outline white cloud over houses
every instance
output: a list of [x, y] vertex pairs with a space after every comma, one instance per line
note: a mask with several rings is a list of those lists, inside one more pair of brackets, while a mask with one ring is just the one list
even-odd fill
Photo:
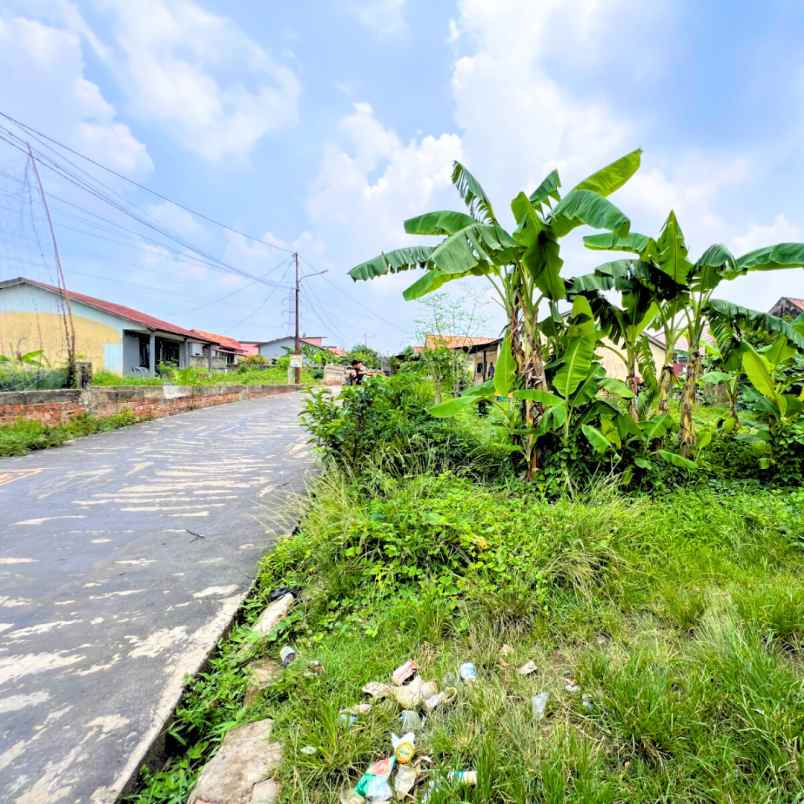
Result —
[[98, 0], [98, 5], [111, 21], [115, 48], [106, 51], [106, 57], [129, 101], [132, 112], [144, 119], [160, 123], [168, 134], [186, 148], [211, 161], [229, 158], [242, 159], [267, 134], [284, 130], [297, 123], [301, 82], [291, 68], [275, 60], [267, 50], [256, 43], [228, 18], [212, 14], [190, 0], [146, 0], [137, 4], [124, 0]]
[[0, 17], [0, 71], [5, 78], [0, 84], [0, 108], [14, 116], [83, 152], [91, 153], [96, 159], [127, 175], [144, 176], [154, 168], [146, 147], [118, 117], [116, 109], [103, 95], [98, 85], [87, 79], [80, 37], [76, 32], [22, 17]]

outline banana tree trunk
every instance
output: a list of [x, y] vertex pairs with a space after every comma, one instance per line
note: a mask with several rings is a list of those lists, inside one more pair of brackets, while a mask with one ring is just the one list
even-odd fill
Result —
[[659, 385], [659, 413], [664, 414], [668, 413], [669, 401], [669, 394], [674, 378], [673, 368], [672, 365], [664, 364], [661, 370]]
[[695, 444], [695, 437], [693, 417], [697, 387], [697, 381], [700, 375], [702, 362], [702, 356], [699, 350], [694, 350], [691, 354], [681, 400], [680, 441], [682, 455], [688, 457]]
[[627, 373], [626, 382], [633, 395], [629, 401], [629, 415], [635, 422], [639, 422], [638, 396], [639, 388], [639, 381], [637, 376], [636, 355], [635, 351], [628, 349], [627, 358]]
[[[509, 324], [511, 335], [511, 345], [522, 387], [526, 389], [546, 388], [547, 384], [544, 361], [540, 343], [531, 328], [525, 326], [521, 312], [517, 309], [512, 312]], [[525, 459], [527, 481], [531, 480], [540, 467], [540, 456], [535, 437], [531, 435], [516, 436], [515, 441], [522, 451]], [[526, 429], [534, 429], [543, 411], [542, 406], [532, 401], [523, 400], [521, 404], [521, 420]]]

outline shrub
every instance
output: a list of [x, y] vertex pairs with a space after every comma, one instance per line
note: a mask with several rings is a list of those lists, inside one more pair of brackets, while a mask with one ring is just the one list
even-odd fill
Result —
[[414, 469], [426, 469], [437, 472], [448, 468], [459, 469], [480, 476], [504, 477], [508, 472], [508, 449], [482, 434], [478, 423], [474, 420], [472, 430], [464, 423], [433, 418], [428, 411], [433, 402], [433, 389], [430, 383], [414, 375], [400, 374], [389, 378], [378, 376], [369, 378], [361, 385], [344, 388], [338, 400], [325, 391], [311, 393], [301, 417], [327, 459], [355, 474], [371, 464], [380, 464], [389, 471], [399, 474]]

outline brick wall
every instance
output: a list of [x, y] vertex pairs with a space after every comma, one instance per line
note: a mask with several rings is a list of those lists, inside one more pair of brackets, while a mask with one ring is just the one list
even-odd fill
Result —
[[60, 424], [82, 413], [102, 417], [129, 410], [139, 419], [157, 418], [195, 409], [224, 404], [241, 400], [268, 396], [298, 390], [300, 386], [290, 385], [248, 386], [227, 385], [192, 387], [166, 386], [95, 387], [82, 390], [55, 390], [0, 393], [0, 424], [8, 424], [20, 418], [36, 420], [46, 424]]

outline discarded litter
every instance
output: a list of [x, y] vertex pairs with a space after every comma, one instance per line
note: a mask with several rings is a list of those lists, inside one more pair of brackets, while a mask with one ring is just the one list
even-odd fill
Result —
[[408, 732], [399, 737], [392, 733], [391, 740], [394, 751], [394, 755], [397, 761], [401, 765], [406, 765], [410, 763], [415, 753], [415, 734], [412, 732]]
[[458, 782], [465, 785], [472, 786], [477, 786], [477, 771], [473, 770], [464, 770], [460, 771], [450, 771], [447, 778], [451, 781]]
[[580, 685], [575, 683], [571, 680], [565, 684], [565, 690], [569, 693], [573, 694], [577, 694], [581, 689]]
[[280, 653], [280, 658], [283, 666], [287, 667], [291, 662], [295, 660], [297, 654], [295, 650], [292, 646], [286, 645], [281, 648]]
[[391, 756], [373, 763], [362, 776], [355, 788], [356, 793], [371, 801], [377, 801], [390, 800], [393, 794], [388, 782], [395, 764], [395, 757]]
[[302, 588], [297, 586], [295, 587], [282, 586], [273, 590], [268, 597], [268, 602], [272, 602], [281, 598], [288, 594], [292, 594], [294, 598], [298, 598]]
[[499, 652], [501, 656], [507, 656], [513, 653], [513, 648], [509, 643], [504, 643], [501, 647]]
[[429, 697], [424, 700], [424, 709], [429, 713], [433, 712], [436, 709], [443, 704], [451, 702], [457, 695], [457, 690], [450, 687], [441, 692], [435, 694]]
[[399, 718], [403, 732], [418, 732], [422, 727], [423, 723], [421, 717], [415, 710], [405, 709], [400, 714]]
[[361, 795], [352, 790], [353, 791], [348, 791], [342, 794], [340, 798], [340, 804], [364, 804], [365, 798]]
[[550, 692], [542, 692], [532, 697], [532, 711], [534, 719], [538, 721], [544, 719], [546, 708], [550, 698]]
[[347, 728], [351, 728], [357, 721], [357, 716], [353, 714], [345, 713], [341, 713], [338, 718], [338, 722], [347, 727]]
[[403, 765], [398, 770], [394, 782], [394, 791], [398, 799], [402, 799], [410, 793], [416, 783], [418, 772], [418, 767], [411, 765]]
[[518, 674], [525, 676], [529, 675], [533, 673], [537, 670], [537, 664], [532, 660], [530, 660], [517, 669]]
[[308, 744], [300, 749], [300, 753], [310, 756], [317, 753], [317, 748]]
[[585, 710], [590, 712], [594, 709], [594, 705], [592, 701], [591, 695], [585, 693], [582, 697], [582, 705]]
[[372, 704], [365, 703], [361, 703], [340, 710], [340, 714], [354, 715], [358, 716], [367, 714], [373, 709]]
[[463, 682], [469, 684], [474, 683], [477, 678], [477, 670], [473, 662], [465, 662], [460, 665], [459, 672], [460, 677]]
[[401, 707], [405, 709], [416, 709], [422, 705], [423, 701], [437, 692], [437, 685], [433, 682], [426, 682], [417, 675], [405, 686], [391, 688], [391, 693]]
[[324, 668], [321, 662], [317, 660], [309, 661], [308, 667], [310, 671], [315, 674], [320, 674], [324, 672]]
[[403, 685], [408, 681], [413, 678], [417, 671], [417, 666], [414, 660], [408, 660], [396, 669], [392, 674], [392, 679], [393, 683], [399, 686]]
[[380, 699], [388, 697], [392, 694], [393, 689], [390, 685], [377, 682], [369, 682], [362, 688], [362, 692], [372, 697], [373, 698]]

